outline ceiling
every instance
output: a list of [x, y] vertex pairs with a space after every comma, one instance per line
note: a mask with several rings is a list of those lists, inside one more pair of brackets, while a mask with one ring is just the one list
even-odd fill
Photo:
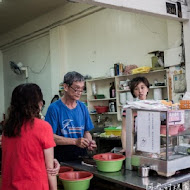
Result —
[[2, 34], [8, 32], [8, 31], [18, 27], [19, 26], [42, 15], [47, 13], [48, 12], [61, 6], [64, 6], [67, 2], [67, 0], [0, 0], [0, 34]]

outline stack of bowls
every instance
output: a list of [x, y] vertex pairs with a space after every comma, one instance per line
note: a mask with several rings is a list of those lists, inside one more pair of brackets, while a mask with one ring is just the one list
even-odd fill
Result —
[[95, 108], [97, 113], [101, 114], [102, 113], [108, 112], [108, 108], [110, 107], [106, 106], [94, 106], [94, 108]]

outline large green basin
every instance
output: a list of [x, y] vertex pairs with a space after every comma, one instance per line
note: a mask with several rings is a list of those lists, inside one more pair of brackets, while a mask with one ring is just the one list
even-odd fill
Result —
[[102, 154], [98, 154], [93, 157], [93, 158], [96, 162], [97, 168], [99, 171], [106, 172], [116, 172], [120, 170], [121, 170], [123, 162], [124, 159], [125, 161], [125, 156], [119, 154], [111, 153], [104, 153]]
[[92, 173], [84, 171], [73, 171], [71, 172], [67, 172], [59, 174], [59, 179], [61, 180], [64, 187], [64, 190], [87, 190], [89, 188], [90, 184], [90, 180], [92, 179], [93, 175]]

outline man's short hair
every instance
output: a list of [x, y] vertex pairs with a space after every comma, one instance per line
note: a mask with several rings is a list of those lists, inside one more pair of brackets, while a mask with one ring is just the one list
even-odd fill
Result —
[[68, 84], [66, 85], [70, 86], [74, 83], [72, 82], [80, 82], [85, 81], [84, 76], [77, 72], [73, 71], [71, 72], [69, 72], [65, 74], [64, 78], [63, 83]]

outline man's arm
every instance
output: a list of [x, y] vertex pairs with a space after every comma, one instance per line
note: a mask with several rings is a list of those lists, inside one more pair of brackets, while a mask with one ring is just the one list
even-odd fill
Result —
[[57, 146], [58, 145], [76, 145], [76, 139], [72, 138], [69, 138], [61, 136], [54, 134], [54, 140]]
[[[85, 148], [89, 146], [90, 141], [86, 138], [77, 138], [79, 139], [73, 138], [69, 138], [61, 136], [54, 134], [54, 140], [57, 146], [58, 145], [75, 145], [81, 148]], [[91, 138], [92, 140], [92, 137]]]
[[92, 137], [89, 131], [85, 131], [84, 134], [84, 138], [86, 138], [91, 142], [92, 141]]

